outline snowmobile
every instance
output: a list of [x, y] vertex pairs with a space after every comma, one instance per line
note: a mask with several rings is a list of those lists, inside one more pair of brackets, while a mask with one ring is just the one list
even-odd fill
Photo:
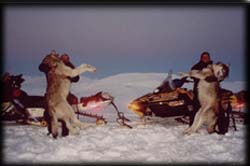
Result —
[[43, 113], [46, 105], [45, 102], [45, 97], [43, 96], [32, 96], [28, 95], [25, 91], [21, 89], [21, 84], [25, 81], [22, 77], [23, 75], [21, 74], [19, 75], [11, 75], [8, 81], [9, 82], [4, 82], [2, 83], [3, 87], [3, 92], [1, 100], [1, 120], [6, 121], [13, 121], [17, 123], [24, 124], [29, 124], [41, 126], [46, 126], [47, 124], [43, 117]]
[[[171, 74], [168, 74], [168, 77], [164, 80], [160, 86], [155, 89], [152, 93], [149, 93], [138, 98], [134, 100], [129, 104], [128, 108], [138, 115], [139, 115], [140, 118], [147, 116], [170, 117], [175, 116], [188, 115], [189, 111], [193, 111], [192, 99], [193, 101], [193, 96], [192, 91], [190, 91], [185, 88], [181, 88], [181, 87], [184, 83], [191, 82], [191, 81], [185, 78], [185, 79], [178, 80], [177, 84], [177, 79], [172, 81]], [[178, 85], [178, 87], [175, 86]], [[176, 85], [173, 84], [175, 83]]]
[[[135, 99], [129, 104], [128, 108], [136, 114], [142, 119], [153, 117], [159, 117], [163, 118], [172, 117], [176, 117], [175, 120], [184, 123], [189, 124], [190, 118], [189, 120], [190, 113], [193, 109], [193, 91], [183, 87], [183, 84], [193, 82], [192, 80], [188, 80], [188, 78], [176, 79], [172, 80], [172, 71], [170, 71], [166, 79], [162, 83], [159, 87], [158, 87], [152, 92]], [[232, 113], [232, 102], [233, 92], [229, 90], [223, 89], [221, 88], [220, 92], [221, 96], [220, 102], [219, 117], [217, 128], [219, 133], [223, 134], [227, 132], [230, 122], [230, 117], [231, 117], [233, 124], [234, 129], [237, 131], [234, 117]]]
[[[45, 96], [32, 96], [28, 95], [25, 91], [21, 89], [21, 84], [25, 81], [22, 77], [22, 74], [14, 76], [14, 75], [10, 76], [8, 83], [3, 82], [4, 92], [1, 99], [1, 120], [6, 121], [13, 121], [19, 124], [30, 124], [45, 127], [48, 125], [48, 112], [44, 110], [46, 110], [46, 103]], [[131, 127], [125, 123], [130, 120], [126, 118], [123, 113], [119, 111], [117, 107], [114, 103], [114, 97], [109, 94], [110, 93], [104, 92], [99, 92], [93, 96], [87, 97], [81, 97], [79, 102], [77, 97], [72, 94], [69, 95], [67, 99], [70, 104], [77, 115], [85, 116], [93, 118], [96, 118], [96, 124], [98, 125], [102, 124], [106, 124], [107, 122], [104, 117], [93, 113], [97, 111], [103, 111], [107, 106], [112, 105], [115, 109], [118, 117], [117, 121], [120, 125], [124, 126]]]

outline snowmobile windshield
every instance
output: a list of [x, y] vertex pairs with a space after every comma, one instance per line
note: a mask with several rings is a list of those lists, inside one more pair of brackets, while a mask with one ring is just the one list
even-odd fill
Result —
[[170, 92], [174, 90], [176, 88], [172, 86], [171, 86], [169, 82], [169, 79], [167, 78], [160, 84], [159, 88], [158, 86], [154, 92], [158, 93], [161, 92]]

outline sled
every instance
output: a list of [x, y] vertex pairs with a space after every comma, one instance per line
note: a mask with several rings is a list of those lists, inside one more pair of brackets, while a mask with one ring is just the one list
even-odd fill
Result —
[[80, 101], [76, 106], [76, 110], [75, 112], [76, 114], [85, 116], [92, 117], [96, 118], [96, 124], [98, 125], [107, 124], [107, 123], [106, 119], [102, 116], [96, 114], [90, 113], [92, 112], [101, 111], [105, 109], [107, 107], [111, 105], [115, 110], [117, 114], [117, 118], [116, 120], [119, 125], [124, 126], [129, 128], [133, 128], [131, 126], [126, 123], [127, 122], [131, 121], [130, 120], [124, 116], [124, 113], [119, 111], [118, 107], [115, 105], [114, 101], [114, 97], [109, 94], [108, 92], [104, 92], [100, 91], [101, 92], [98, 92], [94, 95], [87, 97], [82, 97], [81, 96]]

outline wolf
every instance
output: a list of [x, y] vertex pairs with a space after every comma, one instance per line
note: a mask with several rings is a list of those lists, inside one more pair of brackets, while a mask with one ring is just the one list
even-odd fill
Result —
[[74, 134], [74, 135], [79, 133], [79, 128], [81, 129], [86, 127], [90, 124], [80, 122], [76, 116], [72, 108], [67, 101], [67, 97], [69, 93], [71, 83], [69, 78], [74, 77], [84, 72], [96, 72], [96, 68], [88, 64], [83, 64], [73, 69], [65, 65], [60, 59], [58, 55], [52, 52], [45, 57], [42, 61], [40, 65], [46, 65], [49, 69], [46, 75], [47, 83], [46, 93], [45, 96], [47, 104], [47, 111], [49, 116], [50, 124], [52, 124], [48, 126], [49, 133], [50, 135], [50, 131], [55, 139], [58, 135], [58, 120], [62, 121], [66, 126], [69, 131], [69, 134]]
[[208, 65], [207, 67], [200, 71], [196, 70], [192, 70], [186, 73], [180, 73], [181, 77], [192, 77], [197, 78], [200, 80], [198, 84], [198, 99], [200, 103], [201, 106], [195, 116], [194, 121], [192, 125], [186, 129], [185, 129], [183, 133], [189, 135], [192, 133], [197, 132], [200, 127], [204, 124], [207, 124], [207, 129], [208, 133], [212, 133], [215, 131], [215, 127], [218, 119], [219, 106], [220, 102], [220, 96], [219, 92], [220, 88], [220, 82], [222, 81], [228, 76], [229, 72], [229, 65], [225, 64], [221, 62], [217, 62], [219, 63]]

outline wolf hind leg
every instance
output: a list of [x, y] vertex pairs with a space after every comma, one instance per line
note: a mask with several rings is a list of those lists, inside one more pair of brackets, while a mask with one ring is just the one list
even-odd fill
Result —
[[51, 125], [49, 130], [51, 131], [53, 138], [57, 138], [58, 134], [58, 120], [56, 116], [54, 115], [53, 114], [51, 121]]
[[83, 129], [91, 126], [95, 126], [95, 124], [89, 123], [84, 123], [77, 119], [76, 115], [72, 107], [68, 104], [64, 106], [69, 110], [70, 115], [69, 120], [70, 121], [73, 123], [71, 125], [74, 127], [80, 127], [78, 128]]
[[65, 118], [62, 120], [66, 123], [65, 124], [69, 131], [69, 134], [76, 135], [80, 134], [79, 133], [79, 129], [75, 127], [72, 127], [74, 126], [70, 124], [70, 119], [69, 118]]
[[96, 124], [92, 123], [84, 123], [77, 119], [75, 115], [74, 117], [71, 118], [72, 124], [72, 125], [81, 128], [79, 129], [84, 129], [92, 126], [96, 126]]
[[193, 124], [191, 125], [193, 126], [191, 126], [186, 129], [185, 129], [183, 133], [189, 135], [192, 133], [193, 133], [197, 132], [200, 127], [201, 127], [204, 122], [204, 109], [200, 108], [200, 110], [196, 113]]
[[209, 134], [210, 132], [210, 134], [214, 132], [215, 132], [215, 128], [217, 120], [218, 119], [214, 111], [215, 110], [209, 110], [208, 114], [207, 115], [207, 130]]

